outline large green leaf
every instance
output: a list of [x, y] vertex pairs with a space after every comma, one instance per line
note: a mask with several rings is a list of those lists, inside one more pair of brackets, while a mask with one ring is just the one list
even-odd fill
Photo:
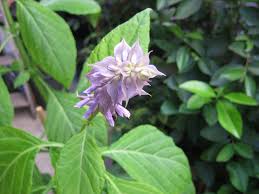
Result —
[[58, 162], [56, 172], [58, 187], [57, 186], [58, 193], [63, 194], [101, 194], [104, 184], [104, 172], [105, 174], [104, 164], [101, 155], [101, 153], [95, 143], [95, 140], [89, 135], [88, 135], [86, 129], [80, 133], [72, 137], [65, 145], [61, 152], [59, 161]]
[[164, 194], [155, 188], [153, 186], [138, 182], [134, 181], [117, 178], [111, 175], [106, 175], [105, 177], [107, 181], [108, 185], [108, 194]]
[[96, 115], [86, 127], [87, 132], [92, 135], [95, 139], [98, 145], [101, 146], [107, 146], [108, 142], [108, 128], [106, 122], [106, 121], [103, 115], [99, 113], [99, 114]]
[[185, 82], [179, 86], [180, 88], [185, 90], [196, 94], [203, 97], [208, 98], [215, 97], [216, 95], [213, 89], [207, 83], [200, 81], [195, 80], [192, 80]]
[[124, 38], [130, 45], [134, 43], [137, 40], [139, 40], [141, 45], [145, 52], [147, 52], [150, 39], [149, 37], [150, 25], [150, 9], [147, 9], [137, 14], [129, 20], [126, 22], [120, 25], [113, 30], [105, 36], [92, 52], [90, 56], [85, 64], [81, 75], [80, 81], [78, 86], [78, 90], [81, 91], [87, 86], [87, 81], [85, 77], [85, 74], [89, 71], [89, 67], [88, 64], [92, 64], [97, 62], [108, 56], [114, 55], [113, 54], [113, 50], [116, 45]]
[[[73, 106], [81, 99], [76, 98], [75, 94], [54, 91], [50, 90], [49, 100], [47, 107], [47, 118], [45, 123], [45, 127], [47, 131], [47, 135], [49, 140], [59, 142], [65, 142], [73, 135], [80, 131], [83, 125], [86, 121], [83, 117], [84, 113], [87, 110], [83, 108], [79, 109]], [[102, 115], [98, 114], [86, 127], [88, 132], [95, 137], [98, 144], [101, 145], [107, 145], [107, 128], [105, 120]]]
[[152, 185], [164, 193], [172, 194], [185, 193], [191, 194], [195, 193], [191, 178], [190, 168], [186, 157], [181, 149], [175, 146], [171, 138], [166, 136], [153, 126], [147, 125], [142, 125], [132, 130], [115, 143], [107, 150], [103, 152], [103, 155], [111, 158], [118, 162], [129, 175], [134, 179], [140, 182]]
[[63, 93], [55, 91], [53, 91], [49, 97], [49, 99], [47, 107], [47, 116], [45, 124], [45, 127], [47, 131], [47, 136], [50, 141], [65, 142], [73, 135], [77, 133], [81, 128], [83, 124], [83, 115], [85, 110], [76, 108], [74, 106], [78, 100], [75, 94]]
[[18, 0], [17, 3], [17, 17], [19, 22], [21, 33], [24, 43], [30, 54], [41, 69], [61, 83], [65, 86], [69, 87], [72, 80], [75, 72], [76, 56], [76, 48], [74, 39], [69, 27], [62, 18], [53, 12], [51, 10], [36, 2], [31, 0]]
[[239, 104], [246, 105], [254, 106], [258, 104], [257, 103], [256, 100], [251, 97], [246, 95], [246, 94], [239, 92], [235, 92], [227, 94], [223, 97], [231, 101], [232, 102]]
[[96, 1], [92, 0], [42, 0], [41, 3], [45, 6], [55, 11], [65, 11], [69, 13], [74, 14], [82, 15], [99, 13], [101, 10], [100, 6], [99, 5]]
[[242, 136], [243, 126], [242, 118], [241, 115], [235, 106], [229, 102], [223, 100], [219, 100], [216, 105], [216, 106], [218, 117], [219, 122], [222, 126], [224, 128], [230, 133], [236, 137], [239, 138]]
[[1, 76], [0, 77], [0, 100], [0, 126], [3, 125], [11, 125], [14, 114], [13, 107], [10, 97], [9, 92]]
[[29, 194], [31, 190], [32, 184], [32, 178], [34, 166], [34, 160], [35, 156], [40, 149], [42, 145], [42, 141], [24, 132], [24, 131], [9, 127], [0, 127], [0, 156], [1, 154], [0, 161], [0, 193], [7, 194], [15, 194], [20, 193], [25, 194]]

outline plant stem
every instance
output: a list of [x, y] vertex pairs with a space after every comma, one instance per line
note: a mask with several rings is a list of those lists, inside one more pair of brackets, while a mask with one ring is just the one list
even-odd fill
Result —
[[28, 67], [32, 64], [31, 63], [29, 56], [27, 54], [23, 44], [19, 36], [14, 34], [17, 34], [17, 29], [16, 29], [14, 21], [10, 12], [7, 0], [1, 0], [0, 3], [0, 4], [4, 18], [6, 27], [10, 29], [11, 33], [15, 35], [14, 38], [15, 43], [18, 50], [23, 63], [23, 66]]

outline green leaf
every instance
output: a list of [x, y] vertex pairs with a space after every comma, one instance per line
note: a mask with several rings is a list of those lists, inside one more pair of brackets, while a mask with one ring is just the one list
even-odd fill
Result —
[[14, 115], [14, 113], [13, 106], [11, 101], [9, 92], [1, 76], [0, 77], [0, 100], [0, 126], [3, 125], [11, 125]]
[[42, 0], [41, 3], [43, 5], [55, 11], [65, 11], [72, 14], [83, 15], [99, 13], [101, 10], [101, 9], [99, 5], [96, 1], [92, 0]]
[[34, 160], [35, 156], [40, 149], [42, 145], [42, 141], [21, 130], [9, 127], [0, 127], [0, 153], [1, 157], [0, 162], [1, 162], [0, 169], [0, 193], [7, 194], [14, 194], [18, 193], [27, 194], [31, 193], [32, 182], [32, 178], [34, 166]]
[[254, 79], [250, 76], [246, 76], [245, 81], [245, 87], [246, 95], [252, 97], [254, 97], [256, 94], [256, 83]]
[[204, 118], [208, 124], [209, 125], [211, 126], [216, 124], [217, 122], [217, 114], [215, 106], [212, 105], [212, 104], [208, 104], [204, 106], [203, 111], [202, 113]]
[[228, 161], [233, 157], [234, 153], [233, 145], [232, 144], [228, 144], [224, 146], [220, 151], [217, 156], [216, 161], [219, 162], [226, 162]]
[[235, 188], [241, 192], [245, 192], [247, 190], [248, 182], [248, 175], [246, 171], [239, 163], [235, 162], [230, 162], [232, 163], [227, 164], [227, 169], [229, 174], [230, 180], [232, 184]]
[[31, 56], [37, 63], [41, 69], [68, 88], [70, 84], [73, 79], [75, 71], [76, 57], [76, 48], [74, 39], [69, 27], [62, 18], [53, 12], [51, 10], [36, 2], [31, 0], [18, 0], [17, 3], [17, 16], [19, 23], [20, 28], [23, 41]]
[[205, 98], [200, 96], [196, 94], [192, 96], [191, 96], [188, 101], [187, 104], [187, 108], [190, 109], [199, 109], [206, 104], [212, 100], [209, 98]]
[[117, 178], [111, 175], [106, 175], [105, 177], [108, 183], [108, 194], [149, 194], [163, 194], [163, 193], [152, 186], [150, 185], [139, 182]]
[[194, 80], [189, 81], [185, 82], [179, 86], [180, 88], [185, 90], [196, 94], [203, 97], [207, 98], [211, 98], [216, 96], [215, 92], [214, 91], [207, 83], [200, 81]]
[[207, 149], [203, 151], [201, 155], [201, 159], [205, 161], [214, 162], [218, 153], [220, 150], [222, 146], [221, 144], [212, 144], [212, 146], [211, 146]]
[[198, 179], [201, 179], [203, 183], [205, 183], [207, 187], [211, 187], [214, 184], [215, 180], [215, 171], [212, 166], [208, 163], [207, 162], [195, 161], [194, 167], [196, 176], [200, 178]]
[[257, 26], [259, 25], [258, 22], [257, 18], [259, 17], [258, 9], [254, 7], [247, 7], [245, 6], [240, 8], [240, 15], [241, 15], [243, 20], [245, 21], [247, 25], [252, 26]]
[[21, 72], [15, 80], [14, 83], [14, 87], [16, 88], [21, 86], [27, 82], [28, 80], [29, 82], [30, 76], [29, 72], [25, 71], [26, 72]]
[[120, 25], [107, 34], [94, 49], [84, 65], [80, 80], [78, 87], [78, 90], [81, 91], [87, 86], [87, 81], [85, 77], [85, 74], [90, 70], [89, 65], [89, 64], [93, 64], [99, 61], [108, 56], [114, 55], [113, 54], [113, 50], [116, 45], [124, 38], [130, 45], [134, 43], [135, 41], [139, 39], [141, 45], [145, 52], [147, 52], [150, 39], [149, 37], [150, 25], [150, 13], [151, 9], [144, 9], [146, 10], [140, 12], [126, 22]]
[[190, 69], [191, 61], [191, 57], [189, 51], [187, 47], [180, 47], [177, 52], [176, 59], [177, 66], [179, 70], [180, 74], [181, 73], [188, 71]]
[[254, 156], [252, 147], [250, 145], [239, 142], [240, 143], [235, 143], [234, 145], [234, 149], [237, 154], [243, 157], [248, 159], [252, 159], [253, 157]]
[[228, 134], [227, 133], [222, 127], [218, 125], [213, 125], [215, 126], [211, 126], [203, 128], [200, 132], [200, 135], [204, 138], [208, 140], [213, 142], [217, 142], [221, 143], [223, 142], [227, 142], [228, 138]]
[[219, 100], [216, 105], [218, 117], [219, 122], [224, 129], [225, 129], [231, 134], [237, 138], [239, 138], [242, 136], [243, 128], [243, 124], [241, 115], [237, 109], [234, 105], [228, 102], [223, 100]]
[[101, 156], [101, 153], [94, 140], [90, 135], [88, 135], [86, 129], [80, 133], [72, 137], [65, 145], [61, 152], [56, 171], [57, 185], [57, 189], [58, 193], [67, 194], [86, 194], [100, 194], [103, 188], [104, 184], [104, 175], [105, 171], [104, 167], [104, 163]]
[[156, 6], [158, 10], [160, 10], [171, 6], [183, 0], [157, 0], [157, 2]]
[[233, 42], [230, 46], [229, 44], [229, 49], [235, 53], [242, 57], [247, 58], [248, 56], [245, 50], [246, 48], [245, 49], [246, 45], [245, 42], [241, 41], [236, 41], [238, 42]]
[[61, 142], [65, 142], [73, 135], [80, 131], [81, 128], [83, 124], [83, 115], [85, 110], [76, 108], [74, 106], [78, 101], [75, 94], [63, 93], [55, 91], [49, 96], [49, 100], [47, 106], [47, 116], [45, 124], [45, 127], [47, 131], [47, 135], [49, 140], [52, 141]]
[[106, 121], [103, 115], [99, 113], [91, 120], [89, 124], [86, 128], [87, 132], [92, 135], [95, 139], [98, 145], [101, 146], [107, 146], [108, 142], [108, 128], [106, 124]]
[[217, 192], [217, 194], [231, 194], [229, 193], [234, 194], [235, 194], [235, 189], [230, 185], [222, 185]]
[[183, 0], [179, 5], [177, 8], [177, 11], [175, 16], [174, 19], [185, 19], [196, 13], [200, 9], [202, 4], [202, 0]]
[[205, 74], [210, 76], [216, 71], [217, 65], [214, 63], [216, 62], [208, 58], [200, 58], [197, 64], [198, 64], [198, 66], [201, 72]]
[[46, 189], [47, 185], [47, 180], [43, 179], [45, 178], [40, 172], [37, 166], [35, 164], [34, 166], [33, 173], [32, 182], [33, 180], [32, 185], [31, 193], [34, 194], [42, 194], [42, 192]]
[[217, 70], [213, 76], [212, 75], [211, 82], [209, 82], [213, 85], [217, 86], [221, 86], [229, 82], [238, 80], [244, 77], [245, 73], [245, 70], [243, 66], [237, 65], [227, 65], [229, 66], [225, 66]]
[[171, 101], [167, 100], [166, 102], [165, 100], [161, 106], [160, 110], [163, 115], [167, 115], [168, 116], [173, 115], [178, 113], [178, 109], [177, 108]]
[[223, 97], [234, 103], [245, 105], [248, 105], [253, 106], [257, 105], [257, 104], [256, 100], [251, 97], [246, 95], [246, 94], [238, 92], [235, 92], [227, 94]]
[[166, 136], [153, 126], [147, 125], [142, 125], [132, 130], [117, 141], [107, 150], [103, 152], [104, 156], [110, 157], [122, 166], [122, 167], [131, 177], [137, 181], [152, 185], [166, 194], [179, 193], [186, 193], [191, 194], [195, 193], [191, 178], [190, 168], [187, 159], [182, 150], [175, 146], [171, 138]]
[[[70, 137], [79, 132], [81, 128], [86, 120], [83, 118], [84, 112], [85, 114], [86, 109], [81, 108], [81, 109], [73, 107], [80, 99], [77, 98], [75, 94], [53, 91], [55, 90], [49, 90], [50, 94], [49, 99], [47, 106], [47, 116], [46, 120], [45, 125], [47, 132], [48, 139], [51, 141], [62, 142], [66, 142]], [[103, 145], [107, 144], [107, 128], [105, 123], [105, 119], [101, 115], [97, 115], [89, 124], [87, 127], [87, 131], [95, 137], [99, 145]]]

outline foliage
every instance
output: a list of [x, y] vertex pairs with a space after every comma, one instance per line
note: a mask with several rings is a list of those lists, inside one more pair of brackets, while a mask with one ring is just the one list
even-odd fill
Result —
[[230, 1], [218, 0], [214, 1], [188, 0], [171, 1], [157, 0], [156, 12], [151, 23], [151, 43], [154, 53], [152, 62], [164, 69], [168, 76], [163, 83], [157, 81], [156, 86], [151, 88], [152, 98], [148, 101], [140, 99], [131, 103], [134, 118], [129, 121], [121, 120], [121, 126], [116, 129], [124, 131], [138, 124], [149, 122], [164, 129], [183, 148], [191, 162], [197, 193], [258, 193], [258, 174], [254, 168], [258, 168], [258, 156], [259, 135], [257, 129], [259, 125], [258, 120], [258, 48], [258, 12], [259, 6], [258, 1]]
[[[102, 187], [106, 193], [148, 193], [195, 193], [186, 157], [174, 142], [181, 147], [190, 161], [191, 170], [196, 193], [211, 194], [236, 194], [240, 193], [253, 194], [258, 193], [259, 163], [258, 104], [259, 60], [258, 56], [259, 46], [259, 4], [257, 0], [168, 0], [144, 1], [114, 0], [109, 1], [77, 0], [71, 4], [71, 0], [42, 0], [40, 4], [32, 1], [18, 0], [18, 20], [22, 37], [31, 63], [22, 55], [25, 68], [19, 70], [20, 74], [16, 82], [17, 86], [31, 79], [38, 88], [47, 103], [47, 119], [45, 125], [50, 142], [34, 141], [19, 148], [8, 141], [9, 149], [19, 149], [17, 155], [29, 149], [28, 158], [33, 159], [41, 146], [49, 148], [57, 176], [44, 187], [56, 188], [59, 193], [70, 192], [69, 188], [78, 193], [98, 193]], [[68, 89], [75, 74], [75, 44], [71, 31], [60, 15], [68, 21], [79, 46], [78, 61], [84, 64], [78, 87], [79, 92], [88, 84], [84, 76], [89, 70], [89, 65], [113, 53], [114, 46], [124, 37], [130, 44], [138, 38], [146, 52], [150, 41], [152, 63], [157, 65], [168, 77], [163, 81], [157, 79], [149, 90], [153, 98], [141, 97], [129, 103], [132, 115], [130, 120], [118, 119], [119, 124], [113, 131], [112, 139], [117, 141], [107, 148], [108, 142], [107, 128], [101, 114], [88, 124], [84, 123], [80, 116], [84, 111], [73, 109], [72, 105], [76, 102], [75, 94], [56, 91], [48, 86], [41, 77], [46, 73]], [[6, 100], [0, 102], [0, 115], [4, 111], [7, 117], [0, 117], [0, 124], [9, 125], [14, 115], [7, 90], [0, 79], [0, 97]], [[31, 186], [36, 184], [36, 178], [31, 173], [33, 163], [28, 163], [28, 184], [19, 188], [26, 193]], [[155, 128], [148, 125], [142, 125], [132, 130], [132, 128], [149, 122], [174, 139], [173, 141]], [[115, 160], [111, 168], [104, 168], [104, 156], [106, 161]], [[87, 15], [87, 22], [80, 16], [74, 17], [68, 14]], [[17, 131], [18, 135], [10, 134], [8, 138], [17, 138], [21, 133]], [[8, 73], [10, 69], [0, 69], [1, 74]], [[152, 8], [150, 23], [150, 9], [137, 13], [148, 7]], [[88, 173], [93, 177], [99, 176], [98, 180], [87, 177]], [[20, 177], [14, 177], [15, 183], [19, 184]], [[13, 34], [17, 34], [15, 29], [11, 29]], [[90, 55], [85, 62], [85, 54]], [[4, 190], [2, 185], [0, 191], [13, 192]], [[94, 171], [88, 164], [95, 166]], [[27, 137], [27, 133], [19, 141]], [[6, 173], [10, 178], [13, 174]], [[16, 155], [10, 155], [10, 160]], [[130, 16], [137, 14], [129, 20]], [[6, 131], [7, 127], [0, 130]], [[121, 25], [122, 21], [128, 21]], [[53, 150], [52, 145], [57, 146]], [[93, 155], [96, 159], [92, 160]]]
[[[77, 101], [75, 93], [66, 91], [71, 85], [76, 69], [76, 47], [74, 38], [68, 24], [55, 11], [62, 11], [77, 14], [99, 14], [100, 10], [99, 4], [93, 0], [83, 1], [74, 1], [64, 0], [60, 1], [46, 0], [40, 2], [31, 0], [16, 0], [16, 7], [17, 22], [20, 28], [16, 28], [6, 0], [1, 2], [3, 13], [10, 27], [10, 31], [15, 37], [15, 43], [21, 55], [20, 67], [16, 70], [19, 74], [14, 83], [15, 87], [19, 87], [29, 80], [33, 82], [47, 104], [47, 117], [45, 121], [45, 129], [48, 140], [39, 139], [22, 130], [11, 127], [11, 123], [13, 116], [13, 110], [7, 88], [4, 81], [0, 79], [1, 90], [0, 95], [5, 103], [0, 103], [1, 118], [0, 123], [0, 193], [12, 194], [17, 193], [27, 194], [32, 193], [46, 193], [52, 190], [56, 193], [95, 194], [108, 193], [112, 194], [119, 193], [156, 193], [170, 194], [183, 193], [194, 194], [195, 190], [188, 161], [183, 151], [175, 145], [172, 139], [164, 134], [156, 127], [149, 125], [142, 125], [132, 130], [110, 145], [108, 143], [108, 130], [103, 116], [98, 114], [93, 118], [86, 120], [82, 117], [84, 111], [73, 107]], [[106, 35], [95, 48], [86, 63], [83, 71], [84, 75], [89, 69], [88, 63], [93, 63], [112, 53], [115, 46], [123, 37], [132, 44], [137, 38], [147, 53], [149, 43], [150, 17], [151, 9], [145, 9]], [[34, 161], [37, 154], [42, 151], [47, 151], [50, 155], [52, 164], [55, 170], [55, 175], [44, 181], [44, 177], [37, 168]], [[52, 88], [44, 79], [48, 74], [63, 87], [64, 91], [58, 91]], [[123, 173], [112, 173], [114, 168], [119, 166]], [[104, 165], [107, 160], [114, 160], [111, 166]], [[9, 67], [4, 67], [3, 74], [9, 72]], [[81, 80], [81, 84], [88, 84]], [[163, 176], [159, 176], [162, 170]]]

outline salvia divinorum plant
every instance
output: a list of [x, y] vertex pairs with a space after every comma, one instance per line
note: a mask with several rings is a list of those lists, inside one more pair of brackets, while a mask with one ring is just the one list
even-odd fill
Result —
[[129, 99], [137, 95], [148, 95], [148, 93], [143, 90], [143, 87], [149, 85], [150, 79], [158, 75], [165, 75], [157, 70], [155, 66], [150, 64], [149, 53], [145, 54], [138, 41], [135, 42], [131, 48], [124, 39], [114, 48], [114, 56], [108, 56], [101, 61], [94, 64], [92, 70], [87, 75], [87, 77], [91, 83], [91, 86], [87, 89], [79, 96], [82, 100], [75, 105], [76, 107], [80, 108], [86, 105], [90, 107], [84, 116], [87, 119], [98, 110], [103, 113], [110, 125], [114, 127], [114, 121], [113, 116], [130, 117], [130, 112], [123, 106], [123, 102], [127, 103]]

